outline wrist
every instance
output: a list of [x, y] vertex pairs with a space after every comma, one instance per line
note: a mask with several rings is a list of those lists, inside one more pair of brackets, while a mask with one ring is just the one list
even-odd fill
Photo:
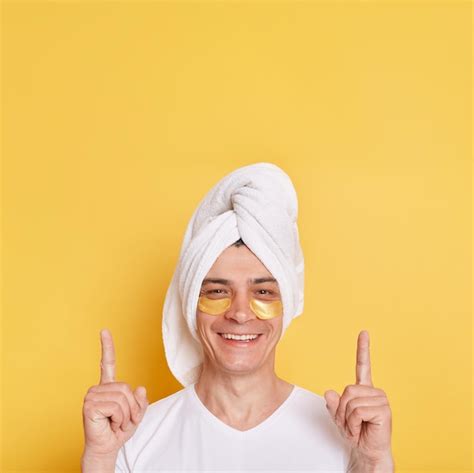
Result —
[[349, 473], [394, 473], [395, 469], [393, 457], [390, 451], [384, 458], [376, 459], [366, 458], [356, 452], [354, 449], [352, 452]]
[[371, 464], [369, 464], [364, 467], [363, 473], [394, 473], [394, 466], [393, 461], [389, 460], [386, 461], [381, 463]]
[[99, 454], [85, 450], [84, 451], [81, 458], [81, 469], [82, 473], [114, 472], [118, 453]]

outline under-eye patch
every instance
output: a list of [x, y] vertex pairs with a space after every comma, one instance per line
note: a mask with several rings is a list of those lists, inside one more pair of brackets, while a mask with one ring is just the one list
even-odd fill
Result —
[[258, 318], [266, 320], [267, 319], [271, 319], [282, 315], [282, 304], [280, 300], [266, 302], [252, 298], [250, 301], [250, 307], [252, 311], [256, 314]]
[[210, 315], [218, 315], [224, 312], [229, 308], [231, 304], [231, 298], [211, 299], [204, 296], [200, 296], [198, 300], [198, 306], [199, 310], [206, 313]]
[[[283, 313], [281, 300], [271, 301], [266, 302], [252, 298], [250, 301], [250, 308], [255, 313], [258, 318], [265, 320], [280, 316]], [[210, 299], [205, 296], [200, 296], [198, 300], [198, 306], [199, 310], [210, 315], [218, 315], [223, 313], [231, 306], [231, 298]]]

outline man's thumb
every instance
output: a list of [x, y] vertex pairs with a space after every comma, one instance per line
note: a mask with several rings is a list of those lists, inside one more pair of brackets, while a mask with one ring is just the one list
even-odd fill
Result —
[[339, 405], [340, 396], [339, 395], [336, 391], [332, 390], [329, 390], [324, 393], [324, 397], [326, 401], [326, 406], [332, 418], [334, 419], [335, 417], [336, 412]]
[[135, 395], [142, 409], [146, 407], [148, 404], [146, 389], [144, 386], [140, 386], [135, 389]]

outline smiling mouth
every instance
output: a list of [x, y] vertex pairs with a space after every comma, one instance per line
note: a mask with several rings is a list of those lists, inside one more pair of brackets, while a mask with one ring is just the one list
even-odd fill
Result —
[[252, 339], [240, 339], [242, 340], [231, 338], [225, 338], [222, 333], [218, 333], [219, 336], [221, 340], [230, 345], [239, 346], [253, 345], [254, 344], [260, 339], [263, 334], [255, 334], [258, 336]]

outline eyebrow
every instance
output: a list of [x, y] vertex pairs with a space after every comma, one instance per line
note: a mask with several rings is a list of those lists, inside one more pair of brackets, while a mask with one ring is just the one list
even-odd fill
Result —
[[[227, 279], [217, 278], [207, 278], [202, 281], [202, 286], [212, 283], [226, 285], [231, 285], [231, 281]], [[263, 277], [265, 278], [260, 278], [248, 279], [247, 282], [251, 284], [259, 284], [267, 282], [277, 283], [276, 279], [271, 277]]]

